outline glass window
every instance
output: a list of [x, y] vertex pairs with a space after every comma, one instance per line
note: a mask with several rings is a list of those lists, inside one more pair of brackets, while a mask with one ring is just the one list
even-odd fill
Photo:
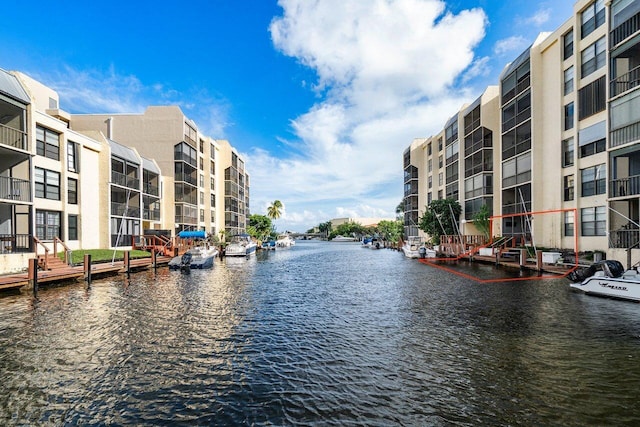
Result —
[[581, 54], [581, 77], [583, 78], [591, 74], [605, 65], [606, 57], [606, 40], [604, 36], [597, 41], [583, 50]]
[[43, 127], [37, 126], [36, 129], [36, 150], [38, 155], [56, 160], [60, 160], [60, 148], [59, 144], [60, 136], [59, 134]]
[[34, 172], [35, 190], [35, 196], [39, 198], [44, 198], [54, 200], [60, 200], [60, 174], [50, 170], [39, 168], [35, 168]]
[[564, 177], [564, 201], [570, 201], [574, 200], [574, 175], [569, 175]]
[[56, 237], [61, 237], [61, 213], [56, 211], [36, 210], [36, 238], [43, 240], [52, 240]]
[[574, 165], [574, 140], [572, 137], [562, 141], [562, 167], [568, 167]]
[[78, 181], [77, 180], [72, 178], [68, 178], [67, 188], [68, 202], [70, 204], [78, 204], [78, 200], [77, 185]]
[[574, 215], [574, 211], [565, 211], [564, 214], [564, 235], [567, 236], [573, 236], [574, 234], [574, 226], [575, 220]]
[[590, 5], [582, 12], [581, 17], [581, 38], [584, 38], [593, 32], [595, 29], [604, 24], [605, 20], [605, 9], [604, 0], [597, 0]]
[[78, 216], [76, 215], [68, 215], [68, 222], [67, 226], [68, 230], [68, 240], [78, 240]]
[[574, 67], [572, 66], [570, 67], [564, 71], [564, 95], [566, 95], [570, 93], [574, 90]]
[[568, 130], [573, 128], [574, 126], [574, 103], [572, 102], [564, 106], [564, 130]]
[[563, 36], [564, 47], [563, 56], [565, 60], [569, 58], [573, 55], [574, 50], [573, 37], [573, 30], [571, 30]]
[[602, 236], [606, 235], [606, 206], [598, 206], [600, 207], [582, 208], [581, 211], [581, 227], [583, 236]]
[[581, 196], [586, 197], [606, 193], [606, 168], [605, 163], [581, 170]]
[[78, 154], [78, 144], [70, 141], [68, 141], [67, 146], [67, 165], [68, 171], [75, 172], [79, 172]]

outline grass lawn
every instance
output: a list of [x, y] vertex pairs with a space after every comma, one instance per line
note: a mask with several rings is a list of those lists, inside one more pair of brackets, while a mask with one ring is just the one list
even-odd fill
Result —
[[[91, 254], [91, 263], [111, 261], [114, 257], [114, 250], [110, 249], [89, 249], [85, 250], [75, 250], [71, 251], [71, 264], [78, 264], [83, 262], [85, 254]], [[152, 257], [150, 253], [146, 251], [136, 250], [131, 250], [130, 255], [131, 259], [140, 258], [145, 258]], [[124, 251], [120, 250], [115, 250], [115, 260], [119, 261], [124, 259]], [[58, 256], [61, 260], [64, 260], [64, 253], [59, 253]]]

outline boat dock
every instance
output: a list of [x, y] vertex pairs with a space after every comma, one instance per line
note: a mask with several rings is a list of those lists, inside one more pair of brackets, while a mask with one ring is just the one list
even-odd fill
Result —
[[153, 268], [168, 264], [172, 257], [152, 254], [152, 257], [133, 259], [129, 258], [129, 253], [125, 251], [125, 259], [120, 261], [101, 263], [92, 263], [89, 255], [86, 255], [83, 265], [75, 266], [62, 266], [47, 270], [38, 269], [37, 259], [30, 260], [28, 271], [20, 273], [10, 274], [0, 276], [0, 290], [17, 289], [27, 286], [37, 289], [38, 284], [47, 284], [82, 279], [86, 280], [90, 282], [92, 277], [128, 273], [144, 269]]

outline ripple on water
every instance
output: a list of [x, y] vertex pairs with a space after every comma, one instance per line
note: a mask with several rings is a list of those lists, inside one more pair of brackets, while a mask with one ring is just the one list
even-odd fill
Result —
[[[24, 294], [0, 298], [0, 422], [4, 424], [84, 424], [280, 425], [297, 424], [346, 425], [633, 425], [640, 422], [639, 394], [640, 374], [640, 305], [573, 294], [563, 280], [479, 284], [411, 260], [394, 251], [361, 249], [358, 245], [302, 241], [295, 248], [248, 259], [218, 261], [214, 269], [185, 275], [165, 270], [95, 281], [88, 290], [81, 284], [41, 290], [38, 302]], [[508, 273], [485, 266], [462, 264], [456, 267], [480, 277], [503, 276]]]

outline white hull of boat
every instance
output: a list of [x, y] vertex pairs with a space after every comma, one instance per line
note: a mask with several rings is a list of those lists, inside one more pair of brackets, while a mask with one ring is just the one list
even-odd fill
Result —
[[355, 240], [355, 238], [351, 237], [346, 237], [338, 235], [330, 241], [335, 242], [354, 242]]
[[570, 287], [581, 291], [587, 294], [595, 295], [613, 298], [636, 301], [640, 301], [640, 275], [634, 270], [628, 270], [620, 277], [615, 278], [606, 276], [601, 271], [579, 283], [571, 283]]
[[295, 245], [295, 240], [289, 236], [287, 235], [285, 236], [279, 236], [277, 240], [276, 241], [276, 248], [279, 249], [286, 249], [291, 247]]
[[244, 235], [233, 236], [231, 242], [227, 246], [225, 250], [225, 256], [230, 257], [248, 257], [256, 252], [257, 248], [257, 244], [251, 239], [249, 235], [243, 234]]

